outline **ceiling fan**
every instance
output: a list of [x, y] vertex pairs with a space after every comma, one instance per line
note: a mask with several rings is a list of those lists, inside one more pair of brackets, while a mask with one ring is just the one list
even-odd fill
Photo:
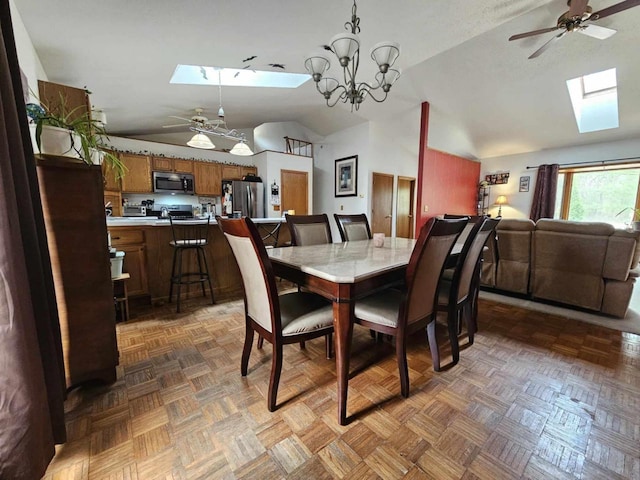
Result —
[[[182, 123], [166, 125], [163, 125], [163, 128], [187, 127], [196, 126], [201, 127], [213, 123], [207, 117], [203, 115], [204, 109], [200, 108], [194, 108], [195, 114], [189, 118], [171, 115], [168, 117], [184, 121]], [[214, 122], [219, 124], [219, 119]]]
[[640, 5], [640, 0], [626, 0], [612, 6], [603, 9], [597, 12], [592, 12], [592, 7], [588, 6], [588, 0], [568, 0], [567, 3], [570, 9], [559, 17], [556, 26], [532, 31], [514, 35], [509, 38], [510, 41], [560, 30], [561, 32], [549, 40], [531, 55], [527, 58], [536, 58], [562, 37], [571, 32], [578, 32], [599, 39], [604, 39], [608, 38], [617, 32], [612, 29], [598, 26], [591, 23], [584, 23], [595, 21], [636, 6]]

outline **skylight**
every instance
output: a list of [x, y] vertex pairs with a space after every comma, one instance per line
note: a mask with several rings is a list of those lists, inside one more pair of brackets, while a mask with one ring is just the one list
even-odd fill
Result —
[[616, 69], [615, 68], [568, 80], [567, 84], [579, 132], [584, 133], [615, 128], [619, 127]]
[[218, 85], [218, 72], [220, 72], [220, 82], [224, 86], [262, 87], [285, 88], [297, 88], [312, 77], [307, 74], [291, 73], [275, 71], [265, 71], [246, 69], [236, 69], [216, 67], [189, 65], [184, 65], [178, 64], [170, 80], [170, 83], [177, 84], [208, 85]]

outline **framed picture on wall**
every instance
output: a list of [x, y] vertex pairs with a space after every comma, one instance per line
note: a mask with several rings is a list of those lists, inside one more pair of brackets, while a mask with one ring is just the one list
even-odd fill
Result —
[[335, 197], [356, 196], [357, 194], [357, 164], [358, 156], [356, 155], [335, 160]]
[[519, 192], [529, 192], [530, 176], [524, 176], [519, 178]]

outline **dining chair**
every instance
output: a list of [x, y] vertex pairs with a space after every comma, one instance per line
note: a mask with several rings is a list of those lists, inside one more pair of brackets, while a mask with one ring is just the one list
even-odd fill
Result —
[[473, 228], [475, 224], [480, 223], [488, 216], [482, 215], [464, 215], [448, 214], [444, 214], [444, 219], [456, 219], [465, 218], [469, 220], [463, 231], [459, 237], [456, 243], [462, 244], [466, 241], [467, 237]]
[[395, 336], [395, 344], [402, 396], [406, 398], [409, 394], [409, 380], [406, 353], [406, 344], [408, 336], [414, 332], [427, 330], [427, 334], [435, 370], [439, 370], [440, 361], [435, 329], [438, 282], [446, 261], [458, 237], [467, 223], [466, 219], [453, 219], [449, 220], [432, 218], [422, 227], [407, 266], [405, 278], [405, 289], [388, 289], [371, 295], [355, 302], [355, 322], [367, 328], [383, 334]]
[[333, 322], [333, 307], [327, 300], [315, 294], [303, 292], [296, 292], [279, 295], [277, 289], [272, 265], [263, 242], [255, 225], [249, 218], [227, 219], [216, 217], [217, 222], [230, 246], [240, 270], [244, 288], [245, 321], [246, 329], [241, 364], [241, 375], [246, 376], [255, 332], [272, 344], [273, 352], [267, 404], [269, 411], [274, 411], [276, 407], [277, 392], [282, 368], [283, 345], [297, 343], [319, 337], [325, 336], [327, 358], [331, 357]]
[[479, 288], [479, 280], [481, 265], [481, 258], [485, 244], [495, 229], [499, 219], [484, 218], [480, 223], [474, 224], [464, 244], [456, 265], [452, 279], [441, 278], [439, 286], [437, 310], [447, 312], [447, 325], [452, 355], [452, 366], [459, 362], [459, 347], [458, 336], [461, 331], [462, 322], [464, 318], [467, 328], [469, 344], [473, 344], [474, 335], [477, 330], [477, 299]]
[[342, 242], [349, 241], [354, 241], [371, 239], [372, 235], [366, 214], [362, 213], [363, 214], [333, 214], [338, 227]]
[[285, 214], [285, 218], [291, 235], [291, 242], [293, 246], [303, 246], [332, 243], [332, 238], [329, 220], [326, 214], [308, 215], [293, 215]]

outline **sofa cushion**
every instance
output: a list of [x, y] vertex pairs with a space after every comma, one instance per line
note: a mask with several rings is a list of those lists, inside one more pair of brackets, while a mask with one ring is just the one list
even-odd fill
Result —
[[568, 232], [569, 229], [561, 228], [557, 231], [541, 230], [536, 229], [533, 243], [531, 285], [531, 293], [535, 297], [566, 303], [594, 310], [600, 310], [604, 291], [603, 269], [608, 245], [609, 235], [588, 235]]
[[502, 219], [496, 229], [498, 252], [498, 263], [496, 273], [496, 288], [503, 289], [520, 293], [528, 293], [530, 269], [531, 247], [532, 234], [536, 225], [530, 220], [516, 219]]
[[561, 233], [572, 233], [584, 235], [596, 235], [609, 236], [615, 233], [615, 229], [610, 223], [594, 222], [580, 222], [564, 220], [548, 219], [541, 219], [536, 223], [535, 230], [553, 231]]

